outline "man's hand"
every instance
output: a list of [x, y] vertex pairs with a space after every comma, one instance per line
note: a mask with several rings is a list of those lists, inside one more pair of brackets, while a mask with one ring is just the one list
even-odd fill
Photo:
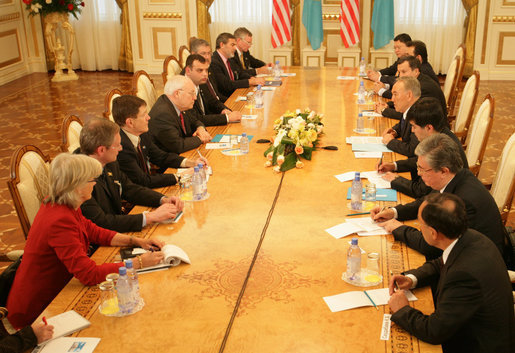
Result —
[[241, 112], [237, 111], [233, 111], [227, 115], [229, 119], [229, 123], [233, 123], [240, 122], [241, 120], [242, 115]]
[[146, 239], [141, 238], [137, 237], [133, 237], [132, 240], [134, 244], [146, 250], [150, 250], [150, 248], [157, 250], [161, 249], [165, 244], [163, 241], [154, 238]]
[[391, 134], [385, 134], [387, 135], [383, 135], [382, 142], [382, 143], [386, 145], [387, 144], [391, 141], [395, 139], [395, 137]]
[[379, 206], [377, 206], [370, 211], [371, 217], [374, 221], [379, 222], [384, 222], [388, 220], [393, 219], [395, 214], [393, 210], [389, 208], [387, 209], [383, 209]]
[[369, 79], [375, 82], [378, 82], [380, 78], [380, 76], [379, 72], [372, 70], [367, 70], [367, 75]]
[[197, 137], [203, 142], [201, 143], [206, 143], [210, 141], [212, 138], [205, 128], [201, 126], [202, 127], [198, 127], [194, 134], [192, 135]]
[[223, 109], [221, 112], [221, 114], [230, 114], [232, 111], [229, 109]]
[[256, 69], [256, 73], [259, 74], [268, 74], [268, 65], [267, 67], [266, 65]]
[[180, 200], [180, 198], [176, 196], [171, 196], [169, 197], [164, 197], [162, 200], [162, 204], [170, 204], [176, 206], [178, 212], [182, 211], [184, 207], [184, 202]]
[[395, 219], [390, 219], [390, 220], [377, 224], [382, 227], [386, 230], [386, 231], [390, 233], [392, 232], [399, 227], [403, 225], [402, 223]]
[[375, 105], [374, 109], [376, 113], [381, 114], [382, 114], [383, 110], [387, 108], [387, 104], [383, 102], [376, 102]]
[[202, 163], [204, 166], [204, 168], [208, 166], [209, 165], [208, 160], [204, 157], [200, 157], [196, 159], [193, 165], [189, 166], [192, 167], [193, 167], [199, 164], [200, 163]]
[[174, 218], [179, 211], [177, 206], [168, 202], [163, 204], [153, 211], [146, 213], [146, 220], [148, 224], [159, 222], [168, 221]]
[[390, 278], [389, 285], [389, 294], [391, 295], [395, 293], [397, 288], [396, 289], [397, 285], [400, 290], [408, 290], [412, 288], [413, 284], [413, 283], [412, 279], [406, 276], [400, 275], [395, 275]]
[[251, 86], [264, 85], [265, 83], [265, 82], [264, 78], [260, 77], [251, 77], [249, 80], [249, 85]]
[[[160, 263], [164, 260], [164, 254], [160, 251], [150, 252], [150, 251], [143, 254], [141, 256], [141, 262], [143, 266], [143, 268], [147, 267], [154, 266]], [[133, 261], [133, 267], [134, 265], [136, 270], [140, 268], [139, 261]]]
[[382, 163], [378, 162], [376, 165], [376, 170], [380, 173], [385, 173], [395, 171], [395, 164], [393, 163]]
[[384, 83], [382, 82], [375, 82], [373, 86], [373, 88], [374, 92], [379, 93], [379, 92], [381, 89], [385, 89], [386, 87]]
[[390, 182], [394, 180], [398, 177], [398, 174], [396, 173], [388, 172], [382, 176], [383, 179]]
[[399, 291], [392, 294], [388, 303], [393, 313], [397, 312], [399, 310], [405, 306], [409, 304], [408, 300], [404, 292], [403, 291]]
[[42, 343], [43, 342], [52, 338], [54, 331], [54, 326], [50, 325], [46, 325], [43, 321], [38, 323], [33, 323], [31, 326], [37, 339], [38, 344]]

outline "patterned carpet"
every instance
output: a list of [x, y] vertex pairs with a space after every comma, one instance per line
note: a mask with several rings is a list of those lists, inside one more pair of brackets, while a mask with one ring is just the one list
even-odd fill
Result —
[[[23, 249], [24, 237], [6, 184], [9, 174], [11, 155], [17, 148], [26, 144], [34, 144], [52, 158], [60, 152], [61, 136], [61, 124], [64, 118], [71, 114], [79, 116], [84, 122], [94, 116], [101, 117], [104, 109], [104, 96], [110, 89], [117, 88], [128, 93], [131, 87], [132, 74], [108, 71], [100, 72], [77, 72], [80, 80], [68, 82], [51, 83], [51, 75], [44, 73], [37, 73], [24, 77], [0, 87], [0, 104], [3, 108], [0, 112], [0, 117], [5, 126], [0, 132], [0, 215], [0, 255], [15, 249]], [[515, 100], [514, 81], [482, 81], [477, 106], [479, 106], [487, 93], [493, 94], [496, 100], [494, 122], [480, 176], [481, 181], [491, 182], [503, 147], [509, 136], [515, 132], [515, 116], [511, 103]], [[160, 75], [152, 75], [156, 88], [161, 92], [163, 85]], [[507, 224], [515, 225], [514, 209]], [[5, 264], [0, 262], [0, 269]]]

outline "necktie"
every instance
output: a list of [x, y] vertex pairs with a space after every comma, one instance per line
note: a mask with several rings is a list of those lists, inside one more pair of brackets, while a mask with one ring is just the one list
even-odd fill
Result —
[[229, 75], [231, 80], [234, 81], [234, 77], [229, 61], [227, 60], [226, 62]]
[[207, 81], [208, 82], [206, 82], [211, 94], [218, 99], [219, 99], [218, 95], [216, 93], [209, 79], [209, 77]]
[[180, 115], [182, 128], [185, 135], [187, 134], [186, 131], [186, 129], [184, 119], [183, 113], [181, 111]]
[[406, 123], [404, 117], [402, 117], [400, 121], [400, 127], [401, 137], [404, 136], [404, 130], [403, 132], [404, 126]]
[[243, 68], [246, 69], [246, 66], [244, 60], [243, 51], [240, 55], [240, 57], [241, 63]]
[[138, 157], [140, 164], [142, 168], [145, 173], [150, 174], [149, 171], [145, 156], [144, 155], [142, 151], [140, 143], [138, 143], [137, 147]]
[[203, 103], [202, 93], [199, 89], [198, 99], [199, 100], [197, 100], [200, 106], [202, 113], [203, 114], [205, 115], [206, 114], [205, 111], [205, 107]]

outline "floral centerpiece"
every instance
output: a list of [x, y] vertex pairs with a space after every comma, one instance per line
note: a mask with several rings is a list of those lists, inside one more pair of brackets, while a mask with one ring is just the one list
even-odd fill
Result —
[[274, 129], [276, 132], [273, 142], [264, 154], [267, 159], [265, 163], [266, 167], [274, 166], [273, 170], [276, 172], [286, 171], [295, 167], [302, 168], [303, 164], [301, 157], [307, 160], [311, 160], [312, 152], [315, 148], [319, 137], [323, 131], [323, 114], [317, 114], [306, 107], [302, 112], [299, 108], [294, 112], [287, 112], [274, 122]]
[[50, 13], [60, 12], [65, 13], [71, 13], [78, 20], [77, 14], [80, 14], [85, 4], [83, 1], [79, 0], [22, 0], [26, 4], [26, 8], [29, 12], [30, 10], [29, 15], [34, 16], [40, 14], [44, 16]]

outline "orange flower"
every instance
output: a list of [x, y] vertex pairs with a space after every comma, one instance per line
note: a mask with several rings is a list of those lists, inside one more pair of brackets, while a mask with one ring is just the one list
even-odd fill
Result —
[[296, 154], [300, 155], [301, 154], [305, 151], [304, 150], [302, 146], [296, 146], [295, 149]]
[[296, 168], [300, 168], [299, 169], [303, 168], [304, 164], [302, 161], [298, 160], [296, 163]]

